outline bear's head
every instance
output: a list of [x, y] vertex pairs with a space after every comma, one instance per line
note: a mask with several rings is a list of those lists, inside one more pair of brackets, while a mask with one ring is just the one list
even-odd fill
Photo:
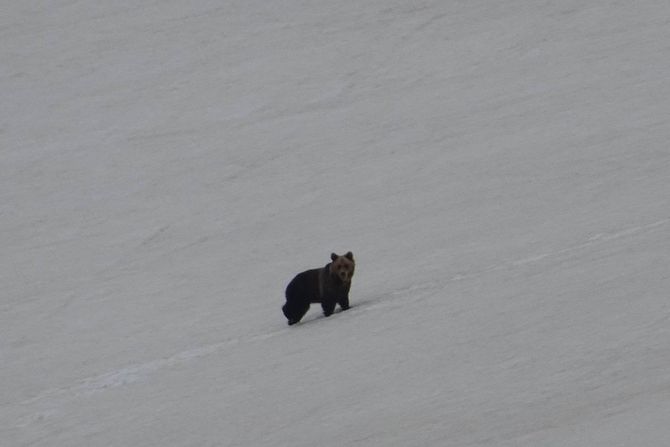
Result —
[[332, 262], [330, 266], [330, 270], [331, 274], [336, 275], [341, 281], [345, 283], [349, 283], [354, 273], [355, 267], [355, 263], [352, 252], [347, 252], [343, 257], [334, 253], [331, 254], [331, 258]]

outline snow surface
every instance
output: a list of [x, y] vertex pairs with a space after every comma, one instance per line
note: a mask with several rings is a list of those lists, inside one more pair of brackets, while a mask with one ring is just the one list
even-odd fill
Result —
[[[374, 0], [78, 1], [4, 1], [0, 18], [0, 195], [0, 445], [13, 446], [670, 446], [670, 18], [668, 0], [613, 1]], [[349, 311], [324, 318], [314, 306], [302, 324], [289, 328], [280, 310], [285, 285], [298, 271], [325, 265], [331, 252], [353, 251], [358, 262]]]

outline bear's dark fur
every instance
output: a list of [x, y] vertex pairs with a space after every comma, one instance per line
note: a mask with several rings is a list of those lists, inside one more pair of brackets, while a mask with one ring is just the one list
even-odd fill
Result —
[[286, 302], [282, 308], [284, 314], [288, 320], [289, 326], [299, 322], [308, 310], [311, 303], [321, 303], [324, 315], [330, 316], [338, 303], [343, 311], [349, 308], [349, 293], [351, 282], [355, 267], [355, 263], [352, 252], [348, 252], [343, 256], [331, 253], [331, 262], [322, 268], [307, 270], [295, 276], [288, 285], [285, 292]]

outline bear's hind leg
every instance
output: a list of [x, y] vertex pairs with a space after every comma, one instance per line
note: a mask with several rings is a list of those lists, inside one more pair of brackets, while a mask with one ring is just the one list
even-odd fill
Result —
[[290, 306], [288, 302], [281, 308], [284, 314], [288, 320], [288, 324], [291, 325], [295, 324], [301, 320], [301, 319], [309, 309], [309, 303], [300, 304], [298, 305], [294, 303]]

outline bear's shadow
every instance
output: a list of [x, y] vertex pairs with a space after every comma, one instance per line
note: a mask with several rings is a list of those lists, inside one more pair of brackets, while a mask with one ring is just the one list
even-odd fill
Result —
[[294, 328], [312, 324], [326, 319], [330, 319], [342, 313], [347, 313], [355, 308], [361, 305], [350, 305], [350, 307], [345, 311], [338, 307], [334, 311], [331, 315], [327, 317], [321, 312], [315, 315], [310, 317], [310, 313], [308, 313], [304, 319], [293, 325], [289, 327]]

